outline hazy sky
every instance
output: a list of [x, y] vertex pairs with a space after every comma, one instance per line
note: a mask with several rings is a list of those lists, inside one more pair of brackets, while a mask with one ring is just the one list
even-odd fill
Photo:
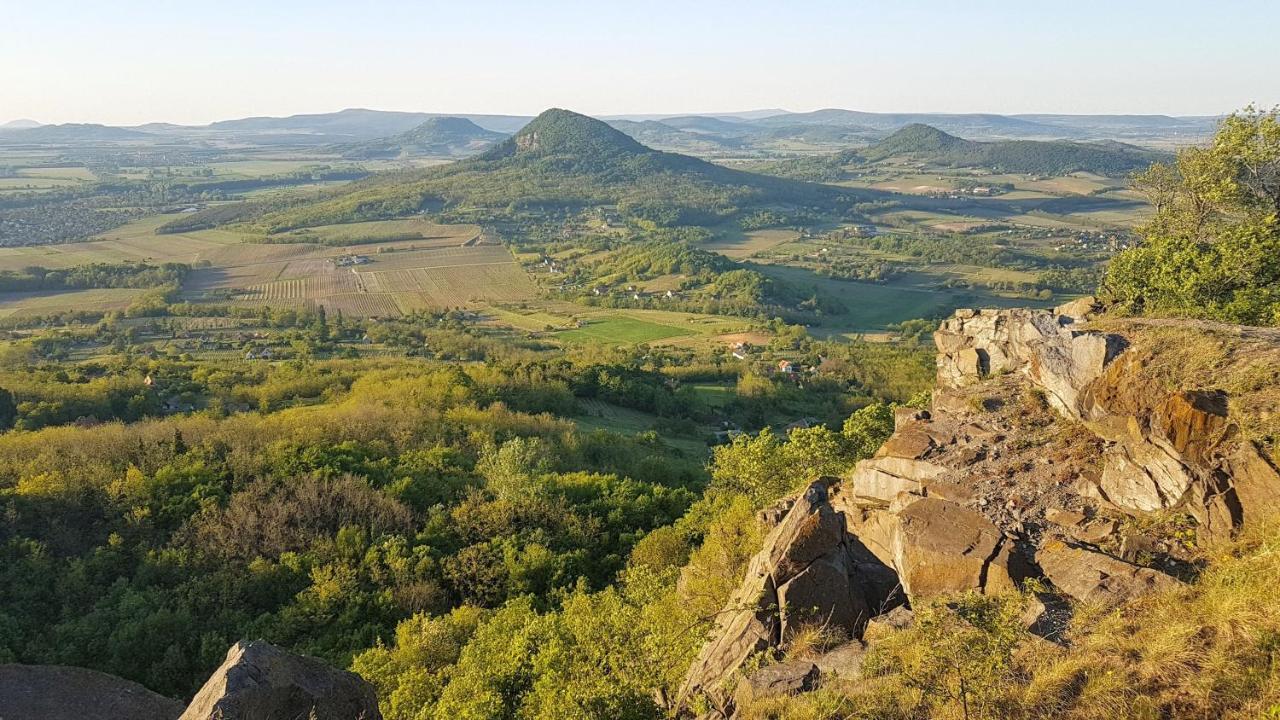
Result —
[[203, 122], [234, 117], [332, 111], [348, 107], [446, 112], [532, 114], [553, 105], [593, 114], [723, 111], [778, 107], [800, 111], [829, 107], [883, 111], [1219, 114], [1251, 102], [1280, 104], [1280, 0], [1057, 0], [883, 0], [589, 1], [565, 0], [410, 2], [387, 0], [219, 0], [208, 2], [117, 0], [0, 0], [0, 122], [24, 116], [43, 122]]

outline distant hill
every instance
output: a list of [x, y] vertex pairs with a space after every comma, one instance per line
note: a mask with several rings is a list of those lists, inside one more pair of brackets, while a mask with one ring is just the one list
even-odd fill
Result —
[[958, 167], [980, 167], [1002, 172], [1050, 175], [1060, 175], [1080, 171], [1107, 176], [1122, 176], [1162, 159], [1165, 155], [1120, 142], [1084, 143], [1061, 141], [1038, 141], [1022, 140], [979, 142], [956, 137], [930, 125], [912, 124], [860, 152], [865, 159], [876, 162], [893, 156]]
[[860, 165], [866, 162], [857, 149], [850, 149], [835, 153], [819, 155], [808, 155], [779, 160], [763, 161], [747, 165], [744, 169], [772, 176], [814, 182], [833, 183], [850, 178], [848, 168]]
[[927, 124], [949, 132], [988, 137], [1024, 137], [1057, 138], [1079, 136], [1079, 131], [1073, 128], [995, 114], [876, 113], [836, 109], [826, 109], [805, 113], [793, 113], [752, 121], [752, 125], [767, 126], [810, 124], [856, 127], [877, 130], [883, 133], [892, 132], [911, 124]]
[[[401, 112], [360, 109], [348, 109], [337, 112], [317, 114], [303, 114], [284, 117], [256, 117], [214, 122], [205, 128], [211, 131], [234, 134], [295, 134], [300, 133], [344, 137], [356, 140], [371, 140], [409, 132], [430, 118], [446, 116], [440, 113]], [[473, 122], [488, 130], [499, 132], [512, 132], [527, 123], [530, 118], [518, 116], [484, 115], [454, 115]]]
[[264, 221], [273, 230], [410, 213], [434, 205], [458, 211], [483, 208], [504, 212], [533, 207], [579, 207], [593, 205], [616, 205], [623, 214], [665, 225], [715, 222], [753, 207], [809, 207], [846, 208], [859, 198], [853, 191], [733, 170], [688, 156], [654, 150], [601, 121], [565, 110], [553, 109], [542, 113], [517, 133], [479, 155], [446, 166], [386, 175], [356, 183], [320, 202], [268, 216]]
[[387, 138], [340, 146], [339, 150], [345, 159], [363, 159], [429, 156], [460, 156], [473, 154], [505, 138], [507, 134], [487, 130], [464, 118], [452, 117], [432, 117], [407, 132]]
[[1091, 137], [1104, 136], [1116, 138], [1146, 138], [1157, 137], [1169, 139], [1185, 138], [1192, 139], [1211, 136], [1221, 118], [1212, 116], [1175, 117], [1164, 115], [1077, 115], [1055, 114], [1026, 114], [1013, 117], [1045, 125], [1067, 128], [1073, 131], [1087, 134]]
[[693, 153], [712, 153], [741, 147], [742, 143], [734, 137], [722, 137], [677, 129], [660, 121], [648, 120], [641, 121], [611, 120], [610, 125], [641, 143], [654, 148], [676, 152]]
[[36, 128], [42, 126], [42, 124], [31, 119], [21, 118], [0, 124], [0, 130], [16, 130]]
[[0, 143], [9, 144], [55, 144], [97, 142], [108, 142], [151, 139], [155, 136], [140, 131], [96, 124], [63, 124], [61, 125], [49, 125], [5, 131], [0, 137]]
[[424, 113], [392, 112], [357, 109], [347, 109], [335, 113], [303, 114], [284, 117], [254, 117], [214, 122], [207, 126], [209, 130], [233, 133], [304, 133], [347, 136], [370, 139], [398, 134], [409, 130], [425, 121], [430, 116]]
[[680, 116], [662, 119], [660, 123], [685, 131], [726, 135], [746, 135], [755, 132], [755, 127], [743, 121], [704, 116]]

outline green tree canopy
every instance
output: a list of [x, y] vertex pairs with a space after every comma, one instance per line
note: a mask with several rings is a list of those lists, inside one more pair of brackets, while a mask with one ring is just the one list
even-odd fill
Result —
[[1264, 111], [1251, 107], [1225, 118], [1210, 145], [1182, 149], [1172, 165], [1159, 163], [1135, 177], [1135, 186], [1147, 194], [1157, 212], [1141, 230], [1143, 243], [1114, 257], [1099, 293], [1133, 312], [1214, 319], [1245, 324], [1280, 325], [1280, 109]]

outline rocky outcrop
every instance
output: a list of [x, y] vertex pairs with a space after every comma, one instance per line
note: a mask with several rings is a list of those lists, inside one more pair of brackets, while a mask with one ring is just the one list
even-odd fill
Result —
[[[733, 717], [733, 700], [801, 690], [832, 676], [855, 683], [868, 642], [913, 618], [903, 605], [957, 592], [995, 593], [1014, 589], [1026, 577], [1041, 577], [1052, 589], [1029, 601], [1023, 622], [1030, 632], [1058, 642], [1069, 624], [1073, 602], [1109, 608], [1146, 593], [1176, 589], [1182, 584], [1169, 573], [1185, 567], [1186, 525], [1164, 539], [1136, 532], [1128, 517], [1193, 518], [1193, 531], [1200, 539], [1229, 533], [1252, 518], [1280, 511], [1280, 475], [1269, 456], [1244, 438], [1227, 394], [1211, 386], [1211, 376], [1178, 381], [1147, 371], [1153, 352], [1131, 326], [1112, 322], [1107, 333], [1090, 328], [1095, 302], [1087, 298], [1054, 310], [960, 310], [937, 331], [937, 386], [929, 410], [898, 408], [894, 433], [872, 457], [857, 464], [845, 478], [815, 482], [793, 504], [781, 504], [761, 514], [772, 530], [686, 680], [681, 701], [704, 694], [722, 717]], [[779, 658], [796, 628], [819, 622], [849, 631], [851, 641], [814, 660], [765, 665], [769, 672], [743, 673], [760, 656]], [[1280, 358], [1280, 333], [1259, 338]]]
[[702, 649], [688, 673], [677, 700], [683, 706], [697, 695], [704, 696], [723, 713], [731, 707], [738, 672], [750, 658], [771, 649], [784, 647], [797, 630], [812, 624], [838, 630], [857, 638], [868, 619], [890, 604], [896, 578], [846, 532], [845, 515], [834, 508], [829, 497], [839, 480], [825, 477], [810, 484], [766, 537], [763, 548], [751, 559], [746, 576], [720, 615], [713, 638]]
[[74, 667], [0, 664], [0, 720], [173, 720], [181, 715], [183, 708], [180, 702], [159, 695], [136, 683], [93, 670]]
[[1185, 510], [1196, 519], [1201, 536], [1223, 536], [1243, 523], [1247, 515], [1263, 515], [1280, 509], [1280, 473], [1254, 445], [1241, 439], [1237, 426], [1229, 417], [1229, 397], [1219, 389], [1173, 389], [1143, 371], [1152, 358], [1135, 352], [1120, 353], [1128, 344], [1123, 335], [1090, 331], [1085, 322], [1093, 306], [1091, 299], [1074, 302], [1055, 311], [1017, 310], [958, 311], [934, 336], [938, 347], [938, 383], [941, 393], [971, 387], [984, 378], [1007, 373], [1020, 372], [1063, 416], [1079, 420], [1104, 443], [1102, 471], [1082, 492], [1123, 513], [1143, 514], [1173, 509]]
[[1078, 416], [1078, 397], [1083, 388], [1099, 376], [1109, 361], [1123, 349], [1123, 339], [1116, 335], [1089, 332], [1075, 328], [1079, 321], [1077, 317], [1048, 311], [1014, 309], [1010, 310], [959, 310], [935, 332], [935, 342], [938, 348], [938, 385], [943, 388], [971, 386], [986, 377], [1013, 372], [1022, 372], [1043, 389], [1051, 404], [1064, 414]]
[[373, 687], [355, 674], [331, 668], [319, 660], [293, 654], [262, 641], [239, 642], [231, 648], [225, 660], [200, 690], [179, 720], [254, 720], [270, 718], [302, 718], [310, 720], [381, 720]]

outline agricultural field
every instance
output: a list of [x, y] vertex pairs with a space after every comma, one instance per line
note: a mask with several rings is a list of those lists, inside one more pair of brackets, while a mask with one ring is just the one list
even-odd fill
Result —
[[505, 247], [489, 245], [408, 250], [359, 256], [361, 264], [343, 265], [337, 261], [348, 254], [341, 249], [309, 244], [247, 245], [235, 248], [221, 264], [195, 271], [186, 288], [191, 300], [229, 299], [239, 304], [264, 305], [318, 303], [333, 311], [356, 316], [391, 316], [417, 311], [526, 300], [536, 297], [536, 287]]
[[0, 270], [16, 270], [29, 266], [40, 266], [52, 269], [64, 268], [91, 263], [115, 263], [129, 261], [143, 261], [153, 263], [176, 262], [194, 264], [207, 260], [213, 262], [227, 247], [242, 244], [242, 235], [224, 230], [208, 230], [190, 233], [159, 235], [154, 232], [156, 228], [174, 216], [162, 215], [142, 219], [99, 235], [88, 241], [61, 244], [0, 248]]
[[270, 236], [273, 242], [307, 242], [334, 245], [384, 243], [385, 247], [380, 250], [446, 247], [455, 247], [477, 242], [480, 235], [480, 227], [473, 225], [439, 225], [419, 216], [401, 219], [317, 226]]
[[[602, 430], [629, 435], [654, 430], [658, 431], [663, 441], [695, 457], [700, 457], [709, 453], [706, 442], [702, 439], [685, 435], [677, 436], [662, 434], [660, 417], [651, 414], [611, 404], [595, 399], [579, 399], [579, 413], [572, 418], [577, 425], [586, 430]], [[711, 427], [699, 428], [706, 436], [710, 436], [715, 430]]]
[[740, 259], [752, 256], [757, 253], [770, 250], [778, 246], [798, 239], [801, 235], [798, 231], [791, 229], [766, 229], [750, 231], [743, 231], [736, 228], [719, 228], [714, 238], [702, 244], [705, 249], [722, 254], [733, 259]]
[[[20, 167], [9, 176], [0, 176], [0, 195], [9, 192], [27, 192], [74, 186], [94, 181], [96, 177], [87, 167]], [[10, 158], [0, 157], [3, 165], [9, 165]], [[39, 165], [41, 162], [37, 161], [31, 164]]]
[[0, 293], [0, 318], [11, 318], [29, 316], [37, 316], [70, 310], [93, 311], [124, 310], [136, 298], [146, 290], [136, 289], [116, 289], [93, 289], [58, 292], [12, 293]]
[[577, 328], [556, 333], [558, 339], [568, 342], [618, 344], [629, 344], [646, 343], [662, 339], [695, 334], [692, 330], [622, 315], [615, 315], [597, 319], [593, 318], [585, 321]]

